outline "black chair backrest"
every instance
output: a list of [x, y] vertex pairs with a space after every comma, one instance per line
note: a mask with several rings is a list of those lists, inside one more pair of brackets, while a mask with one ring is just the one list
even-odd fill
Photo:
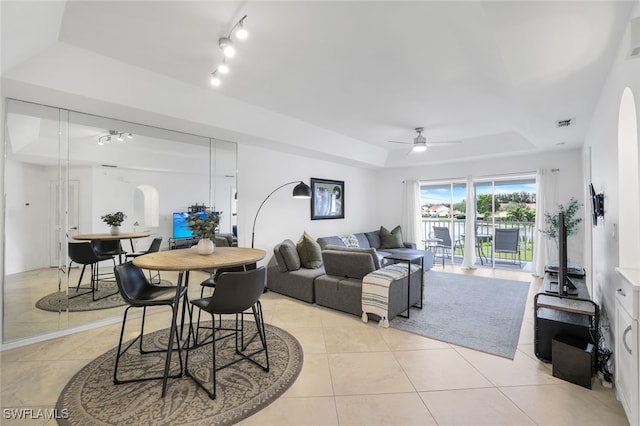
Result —
[[68, 255], [70, 259], [74, 262], [78, 264], [86, 265], [99, 262], [101, 260], [96, 254], [90, 241], [86, 241], [87, 242], [68, 243]]
[[126, 302], [131, 305], [136, 306], [138, 301], [147, 288], [152, 286], [146, 278], [142, 269], [136, 266], [131, 262], [125, 262], [114, 267], [115, 276], [120, 294], [125, 301]]
[[494, 250], [497, 252], [509, 252], [513, 253], [517, 252], [518, 248], [519, 240], [519, 228], [495, 228], [494, 243]]
[[160, 248], [162, 241], [163, 238], [161, 237], [157, 237], [155, 238], [154, 238], [148, 250], [147, 249], [147, 253], [151, 253], [158, 252]]
[[97, 254], [118, 254], [123, 252], [121, 245], [120, 240], [92, 240], [91, 243], [94, 249]]
[[434, 234], [435, 238], [440, 239], [441, 241], [440, 245], [451, 248], [452, 244], [451, 237], [449, 232], [449, 228], [447, 227], [440, 227], [434, 226], [433, 229]]
[[264, 290], [265, 276], [265, 268], [263, 266], [255, 269], [239, 272], [223, 272], [218, 276], [214, 293], [211, 297], [209, 307], [212, 312], [223, 314], [239, 313], [244, 311], [254, 305], [260, 298]]

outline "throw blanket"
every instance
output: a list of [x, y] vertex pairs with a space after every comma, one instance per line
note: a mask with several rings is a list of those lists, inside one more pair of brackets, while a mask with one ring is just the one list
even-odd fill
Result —
[[[407, 263], [396, 263], [369, 273], [363, 278], [362, 291], [362, 322], [368, 322], [368, 313], [375, 314], [380, 317], [379, 325], [386, 328], [389, 327], [388, 316], [388, 303], [389, 287], [393, 281], [401, 279], [407, 275]], [[411, 271], [412, 273], [418, 270], [421, 266], [411, 264]]]

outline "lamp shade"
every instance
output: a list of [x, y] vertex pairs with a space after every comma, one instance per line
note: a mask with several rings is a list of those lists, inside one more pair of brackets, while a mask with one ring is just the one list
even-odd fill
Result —
[[295, 198], [311, 198], [312, 194], [311, 188], [303, 182], [301, 182], [294, 187], [292, 196]]

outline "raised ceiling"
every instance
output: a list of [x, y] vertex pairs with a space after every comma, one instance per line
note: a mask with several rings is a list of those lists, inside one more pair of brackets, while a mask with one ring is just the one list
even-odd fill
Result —
[[[371, 161], [371, 166], [400, 166], [573, 148], [581, 145], [606, 75], [625, 30], [633, 2], [617, 1], [459, 1], [365, 2], [285, 1], [229, 2], [207, 1], [72, 1], [40, 6], [3, 1], [3, 75], [21, 67], [52, 43], [68, 45], [186, 84], [210, 97], [220, 97], [296, 120], [298, 138], [280, 138], [275, 121], [272, 129], [252, 133], [291, 151], [319, 150], [318, 142], [333, 137], [346, 149], [331, 148], [335, 157], [352, 158], [354, 148], [384, 152], [384, 161]], [[209, 87], [209, 75], [222, 56], [216, 42], [245, 14], [250, 37], [238, 47], [238, 53], [230, 63], [232, 71], [219, 88]], [[389, 140], [412, 142], [415, 126], [424, 126], [427, 140], [460, 140], [463, 144], [429, 149], [425, 154], [408, 154], [410, 145], [389, 144]], [[28, 39], [21, 38], [16, 15], [37, 32]], [[557, 128], [556, 120], [573, 119], [573, 126]]]

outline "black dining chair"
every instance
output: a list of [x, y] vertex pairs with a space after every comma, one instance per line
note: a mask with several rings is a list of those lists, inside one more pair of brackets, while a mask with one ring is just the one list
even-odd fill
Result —
[[[130, 253], [126, 253], [126, 261], [131, 260], [142, 255], [150, 253], [158, 252], [161, 246], [162, 241], [164, 237], [155, 237], [152, 241], [148, 249], [144, 251], [137, 251]], [[149, 270], [149, 281], [153, 283], [154, 279], [157, 278], [159, 284], [161, 281], [160, 273], [158, 270], [153, 276], [151, 270]]]
[[120, 240], [92, 240], [91, 243], [96, 253], [101, 256], [112, 256], [114, 263], [115, 267], [115, 257], [117, 256], [119, 259], [119, 263], [121, 263], [122, 255], [127, 253], [123, 249]]
[[[159, 286], [151, 284], [146, 278], [142, 269], [130, 262], [117, 265], [114, 269], [119, 291], [123, 299], [129, 306], [125, 309], [116, 357], [113, 378], [114, 384], [128, 383], [160, 379], [164, 379], [163, 388], [165, 388], [167, 378], [176, 378], [182, 376], [183, 365], [179, 338], [176, 339], [177, 348], [181, 372], [169, 375], [169, 364], [165, 366], [164, 376], [150, 376], [121, 379], [117, 376], [121, 357], [139, 340], [139, 351], [140, 355], [163, 352], [167, 352], [167, 357], [174, 348], [145, 350], [143, 346], [144, 328], [147, 307], [167, 306], [171, 308], [174, 318], [176, 315], [180, 298], [184, 298], [187, 290], [186, 286], [181, 287], [180, 294], [176, 298], [177, 286]], [[143, 308], [141, 327], [139, 335], [129, 343], [123, 350], [122, 347], [128, 311], [132, 308]], [[174, 331], [178, 337], [178, 328], [176, 323]]]
[[[198, 386], [205, 390], [211, 399], [216, 399], [216, 372], [242, 361], [246, 360], [269, 372], [269, 360], [262, 307], [259, 299], [264, 290], [265, 272], [265, 267], [239, 272], [223, 272], [217, 278], [215, 290], [212, 296], [195, 300], [190, 302], [192, 306], [211, 314], [212, 323], [215, 323], [215, 315], [235, 314], [235, 327], [215, 329], [212, 334], [208, 334], [202, 339], [198, 338], [202, 328], [198, 322], [194, 331], [193, 323], [190, 321], [185, 366], [185, 374], [193, 379]], [[212, 383], [212, 390], [207, 389], [206, 383], [197, 378], [189, 370], [189, 355], [193, 350], [211, 345], [212, 359], [212, 366], [210, 375]], [[231, 337], [235, 337], [235, 356], [224, 365], [217, 365], [216, 356], [216, 342]], [[244, 333], [244, 311], [251, 309], [255, 322], [256, 332], [246, 343]], [[260, 340], [260, 348], [247, 353], [247, 349], [257, 336]], [[265, 362], [261, 364], [255, 357], [264, 351]]]
[[[87, 294], [91, 293], [93, 302], [110, 296], [117, 293], [117, 292], [103, 296], [97, 299], [95, 297], [95, 293], [98, 289], [99, 282], [101, 274], [99, 272], [99, 262], [113, 259], [111, 255], [100, 255], [96, 253], [91, 243], [87, 241], [86, 242], [68, 243], [68, 255], [70, 259], [70, 268], [73, 262], [83, 266], [80, 275], [75, 291], [76, 294], [67, 297], [70, 299]], [[90, 288], [88, 292], [78, 293], [81, 288], [82, 281], [87, 265], [90, 266], [91, 273]]]

